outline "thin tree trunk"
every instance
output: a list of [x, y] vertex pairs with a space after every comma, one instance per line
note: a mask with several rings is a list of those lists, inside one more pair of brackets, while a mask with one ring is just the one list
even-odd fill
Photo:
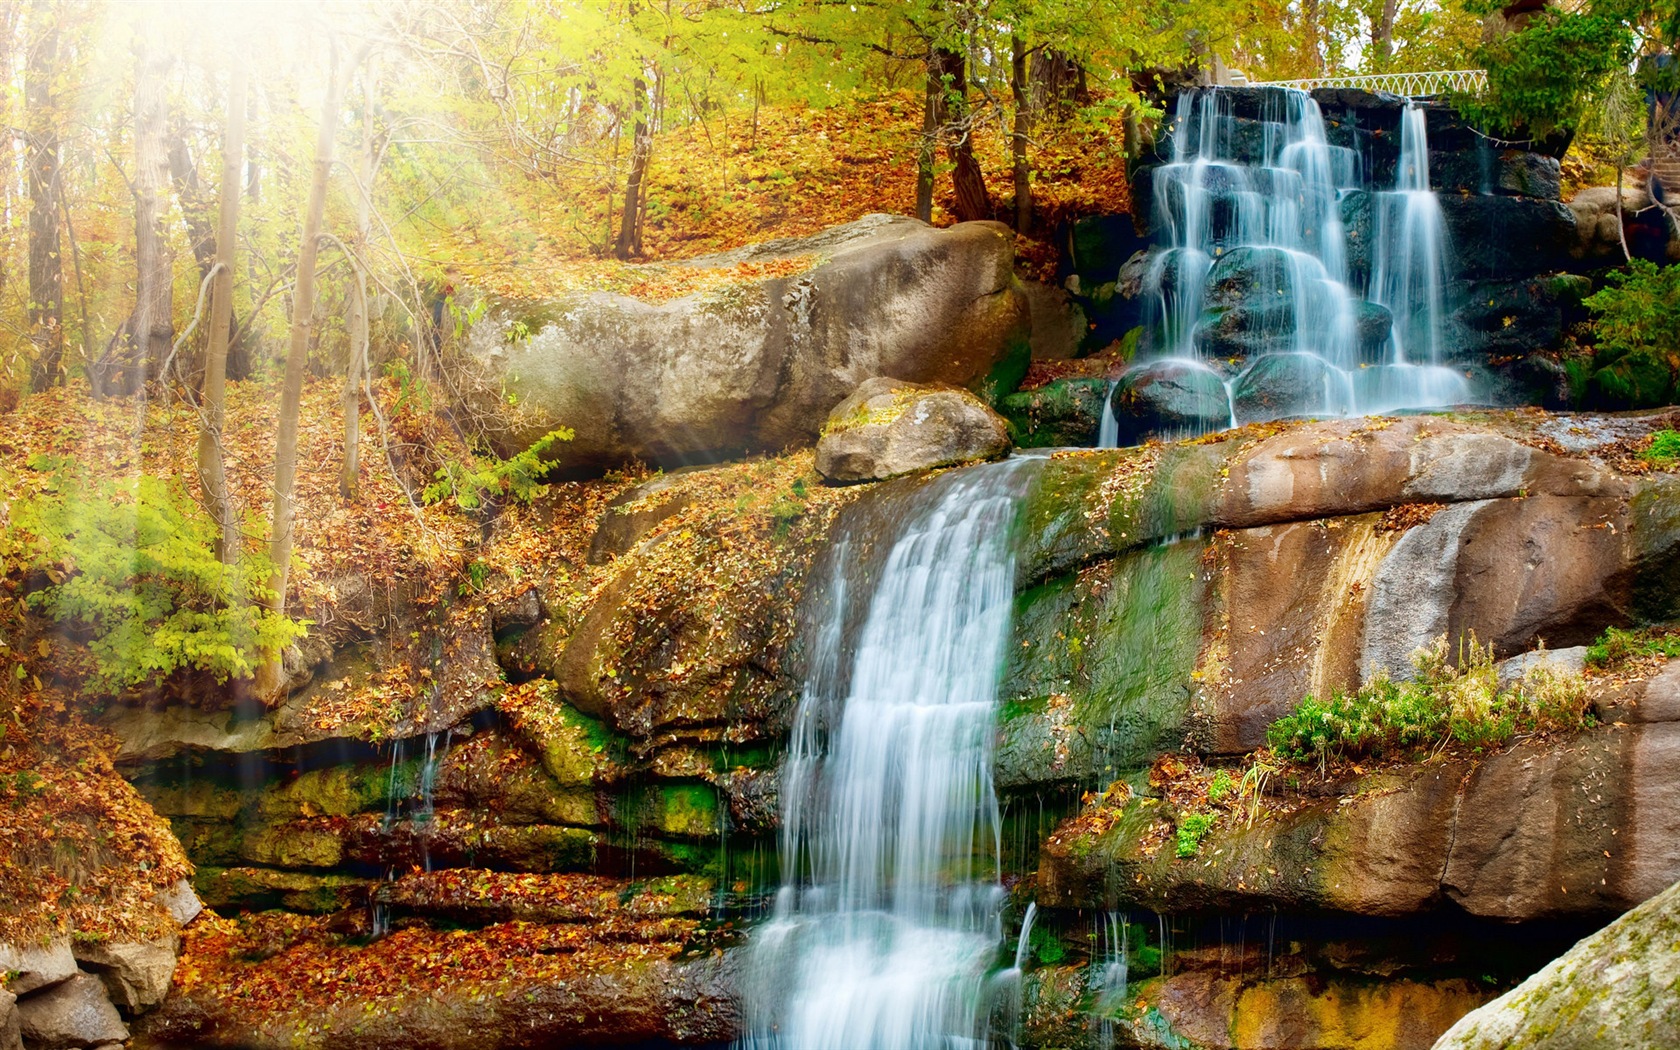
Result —
[[947, 152], [953, 164], [952, 176], [955, 193], [955, 213], [959, 222], [993, 218], [994, 210], [981, 169], [973, 151], [970, 117], [967, 101], [966, 60], [960, 52], [942, 48], [935, 50], [942, 89], [940, 100], [939, 122], [947, 137]]
[[235, 565], [240, 551], [237, 517], [227, 484], [222, 445], [225, 419], [226, 366], [231, 324], [237, 233], [242, 193], [243, 146], [248, 72], [244, 62], [234, 62], [230, 71], [229, 97], [223, 144], [223, 165], [220, 185], [219, 220], [216, 234], [211, 312], [205, 367], [203, 410], [198, 445], [198, 455], [201, 487], [220, 530], [218, 553], [224, 565]]
[[1015, 226], [1018, 233], [1026, 234], [1030, 229], [1032, 217], [1032, 200], [1028, 154], [1030, 121], [1028, 70], [1029, 58], [1022, 36], [1012, 35], [1011, 84], [1014, 108], [1012, 143], [1012, 158], [1015, 200]]
[[44, 3], [35, 3], [30, 10], [32, 30], [25, 72], [25, 104], [28, 127], [25, 155], [30, 203], [28, 234], [29, 333], [35, 349], [31, 370], [31, 388], [38, 393], [62, 380], [63, 329], [62, 324], [63, 277], [59, 235], [60, 155], [56, 108], [52, 85], [58, 57], [58, 31], [54, 12]]
[[633, 101], [635, 117], [631, 166], [625, 196], [622, 220], [614, 249], [614, 257], [623, 260], [642, 255], [641, 228], [641, 203], [647, 169], [651, 153], [652, 133], [646, 112], [646, 83], [638, 76], [633, 82]]
[[[273, 518], [270, 543], [272, 571], [268, 608], [277, 613], [284, 612], [290, 557], [292, 552], [301, 393], [314, 322], [316, 262], [325, 202], [333, 160], [334, 140], [347, 79], [335, 51], [320, 122], [310, 195], [301, 232], [288, 350], [277, 432]], [[260, 696], [273, 697], [282, 687], [281, 653], [266, 654], [257, 676], [256, 687]]]
[[1397, 15], [1398, 0], [1383, 0], [1380, 16], [1372, 27], [1372, 40], [1376, 61], [1375, 67], [1380, 71], [1386, 71], [1393, 54], [1393, 31]]
[[157, 376], [172, 343], [172, 263], [164, 229], [163, 215], [169, 189], [169, 173], [165, 76], [173, 60], [150, 41], [143, 41], [137, 54], [134, 105], [135, 149], [136, 303], [129, 332], [134, 342], [134, 371], [124, 387], [129, 390]]
[[371, 200], [376, 152], [375, 119], [378, 91], [378, 63], [375, 57], [369, 61], [363, 77], [363, 125], [358, 176], [360, 187], [357, 199], [357, 227], [354, 245], [358, 258], [352, 259], [351, 294], [348, 313], [349, 349], [344, 386], [341, 397], [344, 432], [344, 458], [340, 480], [340, 493], [345, 500], [356, 498], [359, 475], [359, 418], [362, 378], [367, 367], [369, 346], [368, 284], [364, 266], [371, 233]]
[[926, 61], [927, 74], [925, 90], [922, 132], [919, 144], [917, 166], [916, 215], [922, 222], [931, 222], [937, 141], [943, 86], [938, 63], [931, 49]]

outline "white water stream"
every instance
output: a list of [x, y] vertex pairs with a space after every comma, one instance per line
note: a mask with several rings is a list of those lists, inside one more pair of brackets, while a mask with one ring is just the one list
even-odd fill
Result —
[[[783, 777], [782, 885], [770, 920], [758, 928], [749, 955], [747, 1032], [741, 1044], [753, 1050], [844, 1050], [985, 1047], [1000, 990], [989, 975], [1001, 965], [1003, 890], [999, 882], [1000, 820], [991, 774], [994, 709], [1010, 626], [1014, 565], [1010, 535], [1021, 496], [1034, 473], [1033, 461], [1016, 459], [950, 473], [898, 498], [910, 501], [857, 629], [848, 632], [846, 596], [840, 594], [818, 630]], [[843, 555], [835, 559], [837, 591], [858, 571]]]
[[[1173, 117], [1173, 158], [1155, 171], [1154, 225], [1163, 241], [1147, 267], [1143, 285], [1155, 334], [1155, 359], [1215, 372], [1226, 389], [1232, 425], [1286, 415], [1346, 416], [1445, 406], [1470, 399], [1465, 375], [1443, 366], [1447, 245], [1441, 208], [1429, 185], [1426, 111], [1408, 102], [1401, 119], [1399, 159], [1392, 189], [1377, 188], [1360, 153], [1328, 142], [1324, 116], [1311, 94], [1268, 88], [1260, 121], [1243, 121], [1232, 115], [1230, 95], [1218, 89], [1180, 94]], [[1258, 345], [1235, 377], [1222, 376], [1217, 331], [1230, 302], [1209, 302], [1218, 285], [1233, 279], [1235, 260], [1243, 258], [1253, 287], [1240, 301], [1246, 337]], [[1349, 264], [1352, 246], [1342, 218], [1343, 200], [1356, 192], [1370, 196], [1372, 237], [1368, 274]], [[1244, 403], [1244, 380], [1258, 369], [1286, 375], [1260, 400]], [[1117, 440], [1118, 427], [1103, 427], [1099, 445]], [[1369, 304], [1388, 309], [1392, 319], [1386, 334], [1380, 329], [1382, 312]]]

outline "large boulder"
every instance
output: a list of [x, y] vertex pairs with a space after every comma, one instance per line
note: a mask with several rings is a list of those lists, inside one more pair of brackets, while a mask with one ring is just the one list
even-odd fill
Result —
[[1116, 421], [1118, 447], [1133, 445], [1152, 437], [1169, 439], [1200, 435], [1226, 427], [1231, 423], [1231, 406], [1225, 382], [1220, 375], [1201, 363], [1183, 359], [1163, 359], [1134, 366], [1121, 376], [1109, 401]]
[[489, 386], [507, 395], [492, 408], [511, 417], [507, 446], [520, 449], [557, 427], [570, 427], [576, 437], [550, 450], [572, 474], [595, 472], [635, 459], [667, 465], [701, 462], [813, 442], [830, 410], [866, 379], [879, 377], [973, 388], [991, 397], [1011, 389], [1027, 367], [1029, 306], [1013, 270], [1013, 234], [999, 223], [975, 222], [940, 230], [910, 219], [876, 215], [810, 238], [781, 241], [687, 264], [720, 267], [815, 259], [815, 266], [794, 276], [742, 279], [743, 283], [657, 305], [619, 294], [592, 293], [541, 303], [498, 302], [469, 334], [469, 346], [488, 369]]
[[46, 943], [20, 946], [0, 943], [0, 973], [8, 976], [4, 986], [14, 995], [23, 995], [62, 982], [79, 971], [68, 939], [56, 939]]
[[1639, 1050], [1680, 1045], [1680, 884], [1676, 884], [1582, 941], [1512, 991], [1461, 1018], [1435, 1043], [1435, 1050], [1497, 1050], [1539, 1045], [1551, 1050]]
[[78, 962], [104, 981], [110, 1001], [131, 1014], [139, 1013], [161, 1002], [168, 993], [177, 962], [179, 938], [172, 934], [146, 941], [77, 944], [75, 951]]
[[830, 481], [842, 483], [884, 479], [943, 466], [993, 458], [1009, 450], [1007, 423], [975, 396], [963, 390], [935, 388], [877, 378], [866, 381], [832, 413], [817, 446], [816, 469]]
[[17, 1003], [22, 1036], [30, 1050], [66, 1050], [128, 1040], [130, 1034], [117, 1011], [107, 998], [105, 987], [99, 978], [86, 974], [78, 974], [48, 989], [22, 998]]
[[9, 991], [0, 990], [0, 1050], [23, 1050], [20, 1020], [16, 1006], [17, 997]]

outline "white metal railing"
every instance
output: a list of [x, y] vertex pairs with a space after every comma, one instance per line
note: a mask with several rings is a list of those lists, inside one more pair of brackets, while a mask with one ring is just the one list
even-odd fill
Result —
[[1486, 71], [1481, 69], [1455, 70], [1311, 78], [1284, 81], [1250, 82], [1255, 86], [1287, 87], [1308, 90], [1323, 88], [1353, 88], [1413, 97], [1437, 96], [1451, 92], [1478, 93], [1486, 87]]

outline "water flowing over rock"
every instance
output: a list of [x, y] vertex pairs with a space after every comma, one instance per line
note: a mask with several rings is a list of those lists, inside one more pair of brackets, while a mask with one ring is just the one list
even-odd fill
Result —
[[1462, 1018], [1435, 1043], [1435, 1050], [1488, 1050], [1524, 1046], [1543, 1046], [1551, 1050], [1629, 1050], [1680, 1045], [1680, 929], [1680, 884], [1674, 885], [1581, 942], [1511, 992]]
[[[1280, 89], [1180, 93], [1170, 129], [1171, 159], [1149, 175], [1150, 225], [1163, 242], [1145, 267], [1140, 287], [1153, 355], [1204, 363], [1247, 361], [1231, 395], [1239, 422], [1293, 415], [1343, 415], [1450, 404], [1470, 397], [1464, 377], [1445, 368], [1447, 238], [1441, 208], [1429, 182], [1425, 110], [1407, 103], [1398, 115], [1399, 153], [1391, 165], [1377, 165], [1365, 150], [1329, 141], [1329, 127], [1313, 95]], [[1362, 221], [1344, 225], [1345, 202], [1356, 194], [1367, 209]], [[1381, 383], [1357, 383], [1354, 374], [1362, 363], [1384, 367]], [[1392, 171], [1390, 185], [1377, 189], [1378, 167]], [[1147, 425], [1121, 428], [1148, 433]]]
[[[774, 243], [688, 263], [700, 267], [792, 258], [812, 259], [814, 268], [796, 277], [774, 277], [655, 305], [617, 294], [593, 293], [557, 302], [497, 305], [470, 333], [469, 345], [488, 367], [495, 390], [517, 404], [506, 443], [517, 450], [560, 425], [575, 430], [574, 439], [550, 451], [570, 473], [598, 472], [633, 459], [664, 465], [713, 461], [813, 442], [830, 410], [865, 380], [876, 377], [975, 388], [990, 397], [1013, 387], [1027, 365], [1028, 307], [1013, 268], [1012, 235], [1004, 225], [983, 221], [938, 230], [911, 219], [873, 216], [810, 238]], [[505, 400], [491, 407], [499, 417], [510, 414]]]
[[929, 1048], [986, 1041], [990, 1014], [985, 994], [986, 974], [1001, 942], [997, 804], [991, 781], [991, 724], [997, 676], [1008, 634], [1014, 573], [1008, 537], [1031, 464], [1013, 460], [940, 478], [900, 511], [901, 523], [872, 592], [860, 596], [855, 620], [846, 587], [852, 576], [842, 537], [830, 607], [820, 623], [783, 782], [782, 870], [788, 873], [771, 918], [756, 931], [752, 950], [747, 1047], [845, 1050], [865, 1046]]

